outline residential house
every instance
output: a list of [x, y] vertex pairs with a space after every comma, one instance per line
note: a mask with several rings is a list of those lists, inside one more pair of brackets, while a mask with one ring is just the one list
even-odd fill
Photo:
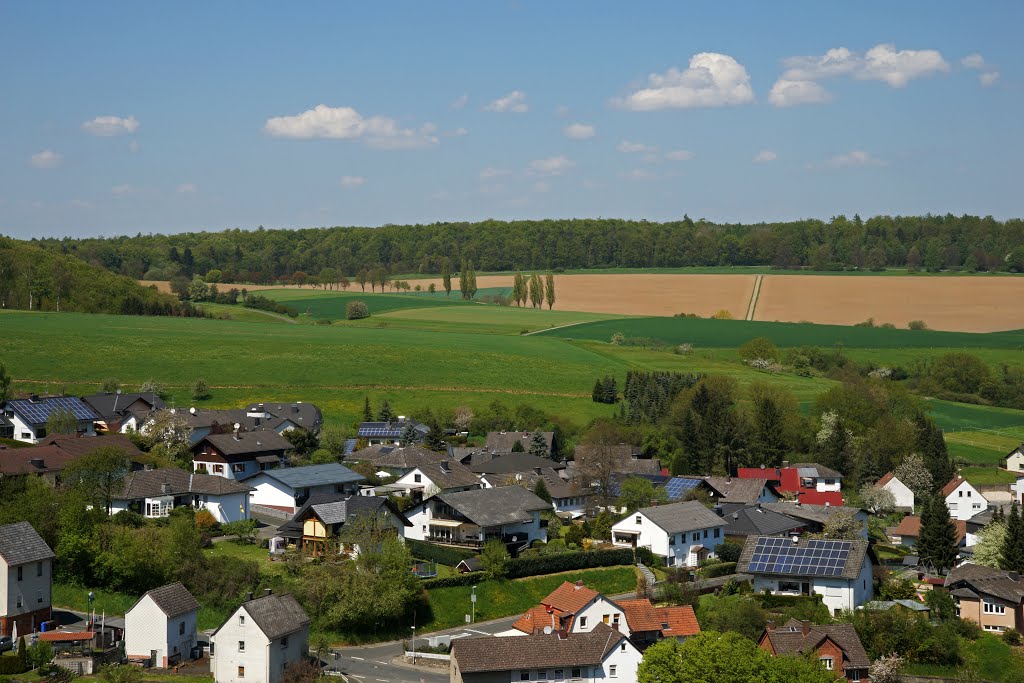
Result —
[[749, 505], [776, 502], [781, 498], [774, 490], [767, 479], [711, 476], [703, 478], [709, 488], [713, 501], [717, 503], [735, 503]]
[[868, 540], [868, 513], [863, 509], [849, 506], [833, 505], [829, 503], [819, 504], [803, 503], [798, 499], [794, 501], [781, 501], [773, 503], [764, 503], [762, 507], [791, 517], [805, 523], [807, 532], [812, 533], [821, 533], [832, 515], [852, 513], [857, 521], [862, 525], [861, 535], [864, 540]]
[[1005, 469], [1017, 473], [1024, 473], [1024, 444], [1023, 443], [1005, 456]]
[[480, 475], [490, 475], [511, 474], [534, 471], [538, 468], [550, 468], [555, 470], [561, 477], [566, 467], [565, 463], [555, 461], [547, 457], [539, 456], [526, 452], [512, 452], [508, 453], [495, 453], [491, 458], [473, 463], [469, 465], [470, 470]]
[[542, 480], [551, 499], [551, 507], [559, 515], [566, 518], [578, 518], [584, 516], [591, 505], [592, 491], [581, 487], [578, 482], [564, 480], [553, 467], [538, 467], [533, 471], [519, 472], [512, 474], [482, 474], [481, 481], [485, 487], [491, 487], [512, 484], [523, 486], [533, 491]]
[[124, 640], [126, 657], [133, 660], [148, 660], [151, 667], [169, 668], [184, 660], [193, 658], [193, 650], [197, 645], [197, 616], [200, 605], [191, 594], [181, 583], [177, 582], [148, 591], [127, 611], [124, 618], [125, 628]]
[[296, 402], [261, 402], [249, 404], [245, 409], [246, 417], [272, 423], [275, 419], [286, 421], [290, 426], [285, 427], [283, 431], [295, 428], [302, 429], [314, 435], [319, 434], [323, 421], [321, 410], [314, 404], [306, 402], [298, 401]]
[[357, 438], [366, 441], [370, 446], [379, 445], [400, 445], [407, 442], [410, 434], [414, 440], [422, 440], [429, 431], [429, 427], [410, 418], [403, 416], [398, 416], [396, 420], [390, 421], [364, 422], [360, 424], [357, 430]]
[[773, 656], [792, 656], [816, 658], [826, 670], [834, 672], [839, 678], [858, 683], [868, 681], [871, 662], [854, 627], [850, 624], [813, 625], [809, 622], [792, 619], [780, 628], [770, 621], [758, 641], [758, 646]]
[[[191, 407], [187, 411], [170, 408], [170, 412], [175, 413], [183, 417], [190, 429], [189, 438], [193, 447], [207, 436], [214, 434], [226, 434], [237, 430], [246, 432], [261, 431], [271, 431], [281, 435], [293, 429], [305, 427], [298, 421], [298, 416], [294, 416], [294, 422], [285, 411], [284, 416], [279, 416], [262, 409], [236, 409], [216, 410]], [[303, 410], [312, 410], [319, 414], [319, 410], [311, 404], [295, 404], [310, 407]], [[142, 424], [140, 431], [146, 432], [151, 419]]]
[[[411, 523], [392, 501], [385, 497], [370, 497], [354, 495], [319, 493], [313, 495], [299, 510], [290, 521], [278, 528], [277, 532], [286, 542], [305, 554], [321, 556], [329, 552], [346, 553], [356, 556], [360, 551], [357, 536], [365, 531], [380, 535], [391, 534], [404, 539], [406, 527], [410, 527]], [[368, 528], [356, 528], [362, 523], [368, 524]]]
[[583, 585], [582, 580], [575, 583], [564, 582], [514, 623], [507, 635], [531, 635], [555, 631], [566, 633], [583, 633], [594, 630], [600, 624], [607, 625], [629, 637], [630, 631], [623, 608], [600, 593]]
[[304, 660], [308, 656], [310, 619], [294, 597], [287, 594], [273, 594], [268, 590], [264, 596], [253, 599], [250, 592], [248, 600], [235, 610], [211, 636], [211, 670], [217, 683], [278, 683], [288, 665]]
[[[713, 489], [700, 477], [675, 476], [655, 474], [612, 473], [608, 479], [609, 494], [610, 498], [619, 498], [623, 484], [631, 479], [644, 479], [650, 482], [654, 488], [662, 490], [669, 502], [682, 502], [693, 490], [698, 489], [704, 490], [710, 495], [714, 495]], [[592, 490], [600, 488], [599, 483], [592, 483]], [[616, 510], [615, 505], [609, 505], [609, 509]], [[626, 512], [622, 508], [619, 512]]]
[[737, 567], [737, 573], [752, 574], [754, 592], [768, 591], [788, 595], [821, 595], [825, 605], [836, 614], [844, 610], [851, 610], [873, 598], [873, 560], [865, 540], [849, 540], [839, 541], [803, 538], [757, 537], [750, 536], [745, 542]]
[[425, 499], [442, 492], [455, 492], [481, 488], [482, 484], [479, 477], [458, 461], [446, 459], [434, 462], [421, 464], [404, 474], [394, 483], [394, 487], [404, 487], [405, 493], [417, 504]]
[[76, 433], [88, 436], [95, 436], [95, 422], [100, 418], [89, 405], [77, 397], [61, 396], [41, 397], [34, 394], [26, 399], [10, 399], [0, 405], [0, 411], [11, 425], [12, 439], [28, 443], [37, 443], [46, 436], [46, 424], [52, 414], [59, 412], [70, 413], [77, 421]]
[[595, 460], [607, 461], [614, 472], [631, 473], [662, 474], [660, 461], [655, 458], [646, 457], [640, 447], [627, 444], [580, 444], [574, 448], [573, 462], [585, 470]]
[[96, 425], [99, 429], [107, 433], [126, 433], [130, 431], [139, 431], [144, 423], [157, 411], [166, 409], [166, 405], [162, 399], [153, 392], [123, 393], [119, 390], [115, 392], [104, 392], [81, 397], [83, 402], [87, 404], [94, 410], [98, 417]]
[[134, 471], [125, 476], [118, 489], [112, 493], [111, 515], [127, 509], [149, 518], [167, 517], [175, 507], [189, 506], [197, 510], [204, 509], [210, 512], [218, 522], [226, 523], [250, 518], [249, 496], [252, 488], [244, 483], [224, 477], [200, 474], [191, 474], [176, 468], [158, 468], [160, 469]]
[[944, 498], [951, 517], [956, 520], [966, 521], [985, 510], [988, 506], [988, 501], [981, 493], [964, 478], [958, 474], [941, 489], [941, 494]]
[[997, 510], [999, 510], [1005, 517], [1011, 513], [1012, 501], [1010, 502], [991, 503], [988, 508], [965, 522], [956, 522], [959, 531], [960, 525], [964, 525], [964, 546], [970, 547], [978, 544], [980, 532], [992, 522]]
[[141, 468], [137, 461], [146, 457], [128, 438], [121, 435], [104, 435], [89, 437], [79, 437], [71, 435], [50, 435], [42, 439], [36, 446], [21, 448], [13, 448], [0, 451], [0, 478], [19, 476], [41, 476], [54, 485], [59, 485], [61, 472], [73, 461], [98, 449], [110, 447], [118, 448], [133, 460], [133, 466]]
[[41, 629], [41, 623], [51, 619], [52, 565], [55, 554], [28, 522], [21, 522], [0, 526], [0, 636], [10, 636], [16, 624], [19, 634], [29, 634]]
[[265, 430], [250, 432], [242, 432], [237, 429], [234, 433], [222, 434], [209, 434], [192, 447], [194, 472], [240, 480], [261, 471], [275, 468], [283, 464], [286, 453], [292, 449], [291, 443], [284, 437], [273, 431]]
[[798, 463], [790, 464], [784, 460], [782, 467], [767, 468], [763, 466], [758, 468], [738, 468], [737, 473], [738, 478], [755, 479], [766, 479], [772, 484], [776, 491], [795, 494], [801, 503], [822, 505], [827, 503], [833, 506], [845, 504], [841, 493], [842, 474], [832, 469], [816, 463]]
[[1011, 485], [1011, 490], [1012, 498], [1016, 500], [1020, 504], [1024, 503], [1024, 476], [1018, 476], [1014, 484]]
[[544, 633], [517, 638], [460, 638], [452, 642], [450, 673], [450, 683], [507, 683], [511, 681], [561, 683], [605, 683], [611, 679], [624, 683], [636, 683], [641, 655], [624, 634], [600, 623], [592, 631], [570, 633], [560, 632]]
[[724, 533], [726, 540], [737, 543], [742, 545], [748, 536], [789, 536], [805, 532], [807, 523], [794, 518], [768, 509], [759, 504], [750, 506], [720, 505], [716, 509], [721, 516], [725, 523]]
[[704, 559], [715, 556], [715, 548], [724, 541], [725, 521], [696, 500], [659, 506], [639, 509], [614, 525], [612, 529], [612, 543], [620, 547], [647, 547], [656, 555], [664, 558], [666, 566], [682, 566], [695, 567]]
[[406, 515], [413, 525], [406, 532], [406, 538], [449, 544], [480, 547], [488, 540], [499, 539], [507, 544], [514, 543], [521, 548], [535, 540], [547, 541], [546, 527], [542, 525], [541, 512], [550, 509], [549, 504], [524, 488], [517, 486], [507, 486], [438, 494], [407, 510]]
[[913, 513], [915, 506], [915, 497], [914, 492], [893, 474], [893, 472], [888, 472], [876, 482], [876, 486], [888, 491], [892, 494], [894, 499], [896, 508], [902, 510]]
[[[897, 526], [887, 528], [885, 532], [887, 537], [892, 544], [911, 548], [915, 547], [920, 534], [921, 524], [921, 517], [913, 515], [906, 515]], [[956, 544], [959, 549], [967, 546], [967, 534], [968, 522], [960, 520], [953, 520], [956, 531]]]
[[952, 568], [943, 583], [957, 603], [957, 617], [977, 623], [986, 631], [1000, 633], [1012, 628], [1019, 631], [1024, 630], [1024, 584], [1019, 573], [968, 563]]
[[655, 607], [648, 598], [621, 600], [616, 603], [623, 609], [630, 634], [630, 639], [636, 647], [642, 651], [655, 642], [667, 638], [673, 638], [680, 642], [701, 631], [692, 606], [688, 605], [661, 607]]
[[305, 466], [269, 469], [254, 473], [244, 478], [243, 482], [254, 490], [250, 495], [250, 504], [267, 507], [292, 514], [314, 493], [322, 492], [342, 494], [351, 494], [358, 493], [359, 485], [366, 478], [338, 462]]
[[872, 601], [863, 605], [861, 609], [876, 611], [888, 611], [894, 609], [904, 609], [913, 612], [921, 613], [927, 616], [930, 612], [930, 608], [926, 605], [915, 600], [909, 599], [898, 599], [894, 600]]
[[443, 453], [438, 453], [417, 445], [398, 446], [385, 444], [376, 444], [353, 452], [343, 457], [346, 463], [366, 462], [372, 464], [377, 470], [393, 472], [401, 476], [421, 465], [437, 462], [448, 459], [447, 454]]
[[[485, 448], [493, 454], [501, 454], [519, 451], [526, 452], [532, 452], [536, 432], [522, 431], [524, 432], [515, 431], [511, 432], [490, 432], [486, 435]], [[552, 453], [554, 432], [539, 432], [543, 440], [545, 450], [540, 455], [550, 457]]]

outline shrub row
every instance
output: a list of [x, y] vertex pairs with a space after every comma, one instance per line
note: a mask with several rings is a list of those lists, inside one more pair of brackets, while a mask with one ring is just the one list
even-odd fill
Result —
[[0, 656], [0, 676], [15, 675], [28, 671], [28, 667], [25, 662], [23, 657], [19, 656]]
[[610, 566], [631, 565], [637, 562], [652, 564], [654, 559], [653, 555], [648, 549], [638, 548], [635, 555], [633, 550], [626, 548], [571, 552], [517, 558], [509, 561], [507, 578], [518, 578], [556, 573], [560, 572]]
[[734, 574], [737, 566], [737, 562], [718, 562], [720, 563], [710, 564], [699, 570], [700, 577], [704, 579], [709, 579]]
[[822, 600], [821, 596], [816, 594], [811, 596], [795, 595], [782, 595], [767, 593], [756, 593], [751, 596], [760, 603], [763, 608], [769, 610], [774, 609], [794, 607], [807, 602], [819, 602]]
[[493, 575], [485, 571], [476, 571], [444, 577], [433, 578], [422, 581], [421, 586], [426, 589], [445, 588], [472, 585], [485, 581], [493, 579]]
[[411, 539], [406, 539], [405, 544], [415, 559], [433, 561], [443, 565], [455, 567], [463, 560], [476, 556], [476, 552], [455, 548], [443, 547], [422, 541]]

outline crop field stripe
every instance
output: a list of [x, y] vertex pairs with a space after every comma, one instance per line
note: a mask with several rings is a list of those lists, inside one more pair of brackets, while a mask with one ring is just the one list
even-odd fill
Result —
[[745, 320], [750, 321], [754, 320], [755, 311], [764, 275], [758, 273], [755, 278], [749, 305], [746, 313]]

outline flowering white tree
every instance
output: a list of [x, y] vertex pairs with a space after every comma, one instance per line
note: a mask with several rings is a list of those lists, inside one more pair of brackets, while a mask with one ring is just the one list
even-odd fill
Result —
[[995, 568], [1000, 568], [1002, 552], [1007, 533], [1007, 525], [1003, 522], [993, 521], [979, 532], [972, 559], [972, 563]]
[[901, 671], [904, 663], [903, 657], [895, 653], [878, 658], [871, 666], [869, 670], [869, 677], [872, 683], [902, 683]]
[[921, 497], [930, 494], [935, 486], [930, 472], [926, 467], [922, 457], [916, 453], [909, 453], [894, 471], [894, 476], [914, 492], [915, 496]]
[[885, 514], [892, 511], [896, 506], [896, 501], [894, 495], [888, 490], [875, 485], [866, 485], [860, 489], [860, 495], [863, 505], [873, 514]]
[[459, 431], [468, 431], [474, 417], [474, 413], [471, 408], [464, 406], [459, 406], [454, 411], [453, 421], [455, 428]]
[[147, 422], [143, 426], [141, 430], [146, 437], [152, 452], [180, 463], [189, 461], [191, 427], [185, 415], [172, 410], [164, 410], [157, 413]]

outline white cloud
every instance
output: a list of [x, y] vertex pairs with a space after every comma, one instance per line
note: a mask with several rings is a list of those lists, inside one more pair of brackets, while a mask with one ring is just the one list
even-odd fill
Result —
[[556, 116], [563, 117], [567, 117], [570, 112], [570, 108], [565, 105], [561, 104], [556, 106], [555, 111]]
[[978, 53], [975, 53], [968, 55], [961, 59], [961, 65], [969, 69], [979, 70], [984, 68], [986, 64], [982, 55]]
[[641, 143], [633, 142], [627, 140], [623, 140], [616, 146], [616, 150], [622, 153], [651, 153], [657, 151], [657, 147]]
[[695, 156], [693, 152], [686, 150], [673, 150], [665, 154], [665, 159], [672, 161], [683, 161], [692, 160]]
[[54, 168], [60, 165], [63, 159], [62, 155], [51, 149], [45, 149], [35, 154], [30, 157], [30, 163], [33, 167], [43, 169]]
[[979, 76], [979, 81], [983, 87], [989, 87], [995, 84], [998, 80], [1000, 76], [999, 72], [986, 63], [982, 55], [978, 53], [974, 53], [961, 58], [961, 65], [968, 69], [983, 71]]
[[979, 79], [981, 84], [986, 87], [993, 86], [998, 80], [1001, 74], [997, 71], [991, 71], [979, 75]]
[[460, 137], [468, 135], [468, 129], [464, 127], [460, 127], [450, 131], [442, 134], [449, 137]]
[[547, 182], [540, 181], [533, 184], [531, 188], [533, 192], [538, 193], [545, 193], [550, 191], [550, 186]]
[[321, 103], [314, 108], [293, 116], [281, 116], [268, 119], [263, 129], [267, 135], [295, 139], [310, 139], [319, 138], [361, 140], [368, 146], [383, 149], [398, 149], [422, 147], [437, 144], [436, 127], [428, 123], [417, 129], [403, 128], [392, 118], [380, 116], [364, 117], [351, 107], [329, 107]]
[[479, 172], [479, 177], [483, 179], [488, 179], [510, 174], [510, 170], [491, 167], [486, 167]]
[[107, 137], [134, 133], [138, 129], [140, 124], [134, 116], [129, 116], [125, 118], [116, 116], [99, 116], [82, 124], [82, 129], [93, 135], [98, 136]]
[[596, 135], [596, 126], [577, 122], [568, 125], [562, 130], [567, 138], [580, 140], [591, 138]]
[[526, 95], [523, 91], [515, 90], [506, 95], [495, 100], [484, 107], [484, 110], [495, 112], [507, 112], [520, 113], [527, 112], [529, 108], [526, 102]]
[[526, 173], [534, 175], [544, 175], [555, 176], [562, 175], [575, 166], [575, 162], [562, 155], [531, 161]]
[[455, 110], [460, 110], [465, 107], [469, 100], [469, 94], [462, 94], [451, 102], [448, 109]]
[[692, 56], [687, 69], [681, 70], [674, 67], [662, 74], [649, 74], [647, 86], [635, 91], [623, 98], [614, 99], [611, 104], [634, 111], [648, 111], [671, 108], [713, 107], [751, 103], [755, 100], [747, 70], [731, 56], [717, 53], [700, 53]]
[[111, 187], [111, 193], [116, 196], [124, 196], [133, 192], [134, 188], [129, 184], [122, 184]]
[[653, 180], [657, 178], [657, 174], [645, 169], [638, 168], [628, 171], [620, 172], [616, 175], [621, 178], [631, 180], [642, 181]]
[[855, 150], [848, 153], [835, 156], [827, 160], [824, 164], [825, 167], [835, 169], [852, 167], [873, 166], [884, 166], [888, 163], [873, 156], [867, 152], [860, 150]]
[[130, 152], [135, 153], [139, 152], [140, 148], [139, 144], [136, 140], [132, 140], [128, 146]]
[[344, 188], [354, 188], [362, 186], [365, 182], [365, 178], [361, 176], [343, 175], [340, 180], [340, 185]]
[[194, 194], [198, 192], [198, 187], [193, 183], [181, 183], [176, 188], [176, 192], [179, 194]]
[[859, 80], [875, 80], [882, 81], [895, 88], [905, 87], [910, 80], [949, 71], [949, 65], [938, 50], [897, 50], [893, 44], [877, 44], [862, 55], [844, 47], [834, 48], [819, 56], [797, 56], [782, 60], [786, 69], [773, 86], [769, 95], [769, 101], [776, 106], [789, 106], [803, 104], [828, 102], [833, 98], [818, 82], [841, 77], [849, 77]]
[[775, 161], [777, 158], [776, 152], [766, 149], [762, 149], [753, 158], [753, 163], [766, 163]]

